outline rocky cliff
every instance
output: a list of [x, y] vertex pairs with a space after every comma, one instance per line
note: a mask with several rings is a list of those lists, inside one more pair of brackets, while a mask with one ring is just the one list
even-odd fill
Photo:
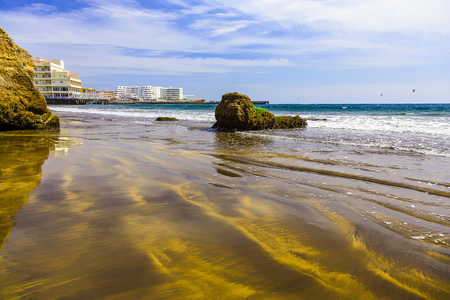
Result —
[[59, 127], [59, 120], [57, 116], [51, 113], [47, 106], [45, 99], [35, 87], [33, 83], [34, 71], [34, 64], [32, 56], [26, 51], [15, 44], [14, 42], [2, 28], [0, 28], [0, 131], [4, 130], [21, 129], [42, 129]]

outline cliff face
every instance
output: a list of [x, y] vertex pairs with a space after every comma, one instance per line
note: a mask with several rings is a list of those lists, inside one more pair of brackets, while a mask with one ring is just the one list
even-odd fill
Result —
[[0, 131], [4, 130], [21, 129], [44, 129], [48, 128], [59, 127], [59, 120], [57, 116], [51, 113], [47, 106], [45, 99], [35, 87], [33, 83], [34, 71], [34, 64], [32, 56], [25, 50], [16, 45], [4, 30], [0, 27]]

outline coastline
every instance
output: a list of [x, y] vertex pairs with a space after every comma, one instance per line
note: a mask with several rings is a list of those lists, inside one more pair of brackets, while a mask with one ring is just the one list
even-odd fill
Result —
[[[383, 150], [363, 152], [361, 147], [295, 141], [283, 135], [276, 139], [271, 132], [219, 133], [208, 129], [209, 122], [192, 123], [186, 122], [156, 124], [129, 117], [57, 111], [61, 121], [61, 132], [9, 132], [0, 134], [0, 138], [12, 142], [7, 151], [18, 158], [29, 135], [37, 137], [26, 146], [31, 149], [46, 139], [48, 151], [41, 152], [42, 167], [33, 168], [41, 182], [28, 191], [17, 191], [27, 197], [19, 213], [12, 212], [14, 224], [0, 253], [0, 295], [7, 297], [111, 297], [144, 298], [149, 295], [158, 298], [229, 298], [308, 299], [316, 297], [349, 299], [412, 298], [446, 299], [450, 296], [449, 265], [449, 193], [446, 184], [448, 158], [437, 156], [407, 156], [403, 151]], [[18, 180], [31, 182], [37, 178], [19, 168], [14, 176], [2, 177], [2, 183]], [[307, 134], [305, 130], [281, 132], [287, 134]]]
[[[67, 98], [46, 98], [47, 104], [50, 105], [89, 105], [93, 104], [100, 105], [122, 105], [126, 104], [149, 105], [194, 105], [207, 104], [216, 105], [220, 103], [220, 101], [140, 101], [133, 99], [124, 99], [129, 101], [117, 102], [113, 100], [109, 99], [89, 99]], [[259, 105], [270, 104], [270, 101], [252, 101], [253, 104]]]

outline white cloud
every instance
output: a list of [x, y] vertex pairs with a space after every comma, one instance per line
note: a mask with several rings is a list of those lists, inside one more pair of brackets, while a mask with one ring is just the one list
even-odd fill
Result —
[[36, 11], [45, 12], [49, 12], [56, 11], [56, 7], [52, 5], [49, 5], [41, 3], [35, 3], [28, 7], [24, 9], [27, 10], [31, 12], [38, 12]]
[[[383, 68], [440, 67], [449, 66], [450, 32], [450, 19], [445, 15], [450, 9], [450, 0], [408, 1], [402, 0], [199, 0], [194, 2], [187, 0], [169, 0], [156, 7], [156, 2], [107, 0], [80, 0], [81, 6], [69, 9], [45, 4], [34, 4], [28, 7], [9, 11], [0, 8], [1, 24], [16, 42], [36, 56], [63, 59], [72, 71], [98, 76], [106, 76], [110, 73], [119, 74], [164, 75], [233, 74], [238, 82], [241, 74], [267, 74], [282, 69], [270, 80], [305, 74], [303, 69], [327, 71], [326, 77], [331, 78], [329, 72], [334, 72], [338, 78], [343, 71], [349, 74], [355, 69], [372, 70]], [[439, 74], [449, 74], [439, 69]]]
[[[306, 55], [329, 53], [341, 53], [344, 49], [359, 50], [362, 58], [365, 51], [370, 51], [372, 56], [373, 50], [380, 49], [380, 57], [389, 52], [397, 53], [406, 49], [405, 63], [414, 63], [417, 59], [417, 53], [434, 46], [428, 41], [429, 36], [436, 35], [435, 40], [450, 30], [450, 19], [445, 16], [445, 9], [450, 7], [450, 2], [435, 0], [426, 1], [349, 0], [345, 1], [253, 0], [206, 0], [198, 5], [190, 5], [185, 1], [175, 1], [181, 8], [170, 11], [144, 8], [136, 1], [88, 0], [89, 7], [62, 13], [45, 4], [34, 5], [33, 8], [40, 8], [40, 13], [29, 9], [12, 13], [0, 11], [0, 18], [13, 29], [13, 33], [22, 41], [29, 43], [34, 42], [96, 45], [100, 44], [157, 51], [196, 53], [250, 53], [277, 56], [282, 55], [299, 57], [304, 60]], [[449, 45], [448, 36], [442, 41], [433, 43], [439, 46]], [[420, 49], [414, 49], [418, 41], [426, 44]], [[414, 35], [418, 31], [427, 31], [427, 35], [420, 34]], [[389, 36], [400, 32], [401, 36]], [[177, 24], [183, 18], [185, 23]]]
[[193, 22], [189, 27], [196, 30], [207, 30], [210, 36], [214, 37], [217, 36], [238, 31], [238, 30], [249, 26], [256, 23], [253, 21], [242, 20], [232, 21], [220, 21], [209, 19], [201, 19]]
[[207, 13], [214, 9], [214, 8], [210, 6], [198, 5], [199, 6], [195, 6], [180, 10], [182, 11], [180, 12], [186, 15], [199, 15]]
[[159, 11], [113, 5], [101, 5], [97, 3], [96, 6], [63, 13], [55, 12], [48, 14], [34, 14], [27, 10], [12, 13], [0, 11], [0, 19], [12, 28], [11, 33], [22, 42], [34, 43], [85, 44], [104, 44], [125, 47], [166, 51], [176, 51], [183, 49], [190, 51], [194, 50], [196, 46], [204, 42], [185, 34], [173, 26], [172, 21], [176, 19], [176, 15]]
[[[287, 59], [280, 58], [258, 59], [228, 59], [217, 57], [187, 57], [174, 55], [170, 56], [166, 55], [162, 55], [158, 52], [147, 53], [143, 56], [135, 56], [125, 55], [115, 47], [107, 46], [74, 45], [68, 49], [63, 45], [54, 45], [47, 49], [44, 57], [55, 58], [62, 58], [57, 54], [64, 51], [65, 55], [64, 59], [66, 68], [72, 72], [79, 73], [82, 81], [83, 75], [96, 76], [100, 78], [113, 74], [122, 75], [185, 75], [204, 74], [219, 75], [229, 73], [239, 73], [260, 72], [261, 67], [268, 69], [276, 69], [289, 67], [291, 68], [296, 65]], [[32, 45], [25, 47], [31, 49], [30, 53], [37, 56]], [[153, 56], [146, 56], [149, 54]]]
[[324, 0], [320, 1], [306, 0], [206, 0], [211, 5], [236, 10], [263, 22], [274, 21], [284, 26], [303, 25], [313, 29], [331, 31], [338, 30], [384, 32], [400, 32], [409, 33], [413, 32], [450, 33], [450, 19], [448, 15], [450, 8], [450, 2], [446, 0], [413, 1], [409, 0], [338, 0]]

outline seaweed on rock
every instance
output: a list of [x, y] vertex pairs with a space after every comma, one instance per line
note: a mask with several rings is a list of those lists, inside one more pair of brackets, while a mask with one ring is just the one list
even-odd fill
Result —
[[224, 94], [221, 101], [216, 108], [215, 113], [216, 122], [212, 127], [222, 131], [247, 130], [282, 129], [285, 128], [299, 128], [304, 127], [307, 125], [306, 121], [298, 116], [292, 117], [287, 116], [279, 117], [275, 117], [272, 113], [265, 109], [254, 106], [249, 97], [235, 92]]

